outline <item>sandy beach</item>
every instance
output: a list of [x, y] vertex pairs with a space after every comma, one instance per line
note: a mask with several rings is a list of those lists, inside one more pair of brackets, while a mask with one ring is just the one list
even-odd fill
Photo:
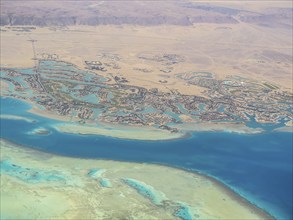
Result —
[[[260, 128], [251, 128], [247, 127], [244, 123], [230, 123], [226, 122], [218, 123], [217, 122], [203, 123], [198, 122], [196, 123], [190, 123], [186, 122], [183, 124], [175, 125], [174, 127], [178, 128], [180, 132], [176, 133], [172, 133], [161, 129], [157, 129], [152, 127], [142, 126], [130, 126], [100, 122], [91, 124], [84, 125], [78, 123], [78, 119], [73, 117], [70, 118], [65, 116], [58, 115], [48, 111], [40, 109], [34, 105], [28, 112], [44, 117], [53, 119], [58, 121], [61, 123], [54, 124], [52, 127], [60, 132], [76, 134], [89, 135], [102, 135], [117, 138], [139, 140], [149, 140], [153, 141], [160, 140], [170, 140], [187, 137], [189, 132], [208, 132], [212, 131], [223, 132], [228, 132], [244, 134], [255, 134], [260, 133], [265, 131]], [[283, 130], [287, 131], [292, 130], [290, 126], [285, 128], [275, 130], [278, 131]], [[16, 115], [14, 118], [18, 118]]]
[[143, 140], [153, 140], [151, 141], [160, 140], [169, 140], [181, 138], [186, 135], [182, 133], [171, 133], [167, 131], [162, 130], [149, 127], [132, 127], [126, 126], [124, 127], [120, 125], [116, 127], [114, 125], [106, 127], [97, 125], [98, 126], [91, 126], [75, 124], [63, 123], [64, 124], [59, 124], [52, 126], [60, 132], [76, 134], [91, 135], [101, 135], [124, 139]]
[[293, 126], [285, 126], [287, 127], [283, 127], [275, 129], [274, 130], [274, 131], [279, 132], [291, 132], [292, 134], [293, 130]]
[[219, 123], [215, 122], [199, 122], [195, 123], [186, 123], [183, 125], [177, 125], [176, 127], [184, 132], [203, 132], [208, 131], [223, 132], [227, 132], [243, 134], [257, 134], [263, 132], [264, 132], [264, 130], [260, 128], [251, 128], [247, 127], [244, 123], [223, 122]]

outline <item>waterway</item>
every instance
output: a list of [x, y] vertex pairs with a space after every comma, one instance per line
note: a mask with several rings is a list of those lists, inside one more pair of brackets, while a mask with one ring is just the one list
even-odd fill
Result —
[[[276, 132], [270, 131], [260, 134], [249, 135], [224, 132], [202, 132], [192, 133], [189, 138], [169, 141], [134, 141], [94, 135], [85, 135], [65, 134], [54, 130], [53, 126], [57, 121], [32, 114], [26, 111], [32, 107], [30, 105], [21, 101], [9, 98], [1, 98], [1, 115], [12, 115], [32, 119], [30, 120], [17, 120], [7, 117], [1, 118], [1, 138], [29, 147], [50, 153], [72, 157], [87, 158], [99, 158], [126, 161], [157, 163], [180, 168], [204, 174], [215, 178], [222, 182], [236, 192], [240, 194], [251, 202], [262, 208], [278, 219], [292, 219], [292, 132]], [[45, 135], [30, 132], [39, 128], [47, 129], [50, 133]]]

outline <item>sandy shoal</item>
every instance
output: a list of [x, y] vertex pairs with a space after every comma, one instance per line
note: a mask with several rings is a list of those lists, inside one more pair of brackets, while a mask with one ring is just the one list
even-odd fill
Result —
[[[176, 219], [170, 205], [179, 202], [188, 205], [191, 214], [198, 219], [238, 219], [240, 215], [242, 219], [272, 219], [267, 214], [242, 198], [214, 179], [202, 175], [164, 166], [151, 164], [120, 162], [116, 161], [72, 158], [54, 155], [15, 145], [2, 139], [0, 141], [1, 151], [0, 160], [8, 160], [12, 163], [27, 168], [41, 170], [45, 172], [53, 171], [61, 173], [68, 179], [66, 183], [47, 182], [31, 184], [5, 173], [1, 175], [1, 204], [6, 204], [1, 207], [1, 217], [8, 217], [12, 219], [23, 217], [57, 219], [119, 219], [127, 217], [134, 219]], [[134, 179], [151, 187], [165, 196], [167, 202], [162, 206], [158, 206], [121, 181], [125, 178]], [[111, 182], [112, 188], [101, 187], [97, 179], [90, 178], [87, 174], [92, 168], [105, 169], [101, 177], [106, 178]]]
[[293, 133], [293, 126], [285, 126], [287, 127], [283, 127], [275, 129], [274, 130], [274, 131], [281, 132], [289, 132]]
[[260, 128], [254, 128], [246, 127], [244, 123], [222, 122], [221, 123], [217, 122], [195, 122], [193, 123], [185, 123], [181, 125], [176, 125], [176, 127], [184, 132], [207, 132], [211, 131], [216, 132], [227, 132], [243, 134], [256, 134], [264, 132], [264, 130]]
[[109, 136], [117, 138], [127, 139], [140, 140], [153, 140], [151, 141], [160, 140], [165, 140], [176, 139], [184, 137], [184, 134], [180, 133], [171, 133], [168, 131], [153, 128], [143, 127], [136, 127], [124, 126], [126, 127], [120, 126], [116, 127], [112, 126], [111, 127], [97, 126], [92, 126], [82, 125], [76, 124], [65, 123], [61, 124], [58, 124], [53, 127], [61, 132], [68, 133], [88, 135], [100, 135]]

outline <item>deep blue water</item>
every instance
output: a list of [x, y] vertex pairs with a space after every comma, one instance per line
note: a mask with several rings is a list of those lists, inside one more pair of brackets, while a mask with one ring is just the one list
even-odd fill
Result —
[[[86, 135], [75, 135], [60, 133], [52, 128], [51, 125], [59, 122], [28, 113], [29, 105], [20, 101], [8, 98], [1, 98], [1, 114], [10, 114], [29, 117], [37, 121], [34, 123], [18, 120], [1, 119], [1, 138], [44, 151], [67, 156], [87, 158], [100, 158], [116, 160], [159, 163], [196, 171], [216, 178], [238, 193], [279, 219], [292, 219], [292, 133], [282, 132], [270, 132], [254, 135], [248, 135], [220, 132], [203, 132], [193, 133], [190, 138], [170, 141], [142, 141], [124, 140], [102, 136]], [[46, 128], [51, 131], [50, 135], [33, 135], [28, 132], [40, 127]]]

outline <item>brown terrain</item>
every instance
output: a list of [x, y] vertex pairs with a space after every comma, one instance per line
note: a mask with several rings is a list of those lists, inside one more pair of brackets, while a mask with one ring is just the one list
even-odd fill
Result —
[[[118, 75], [127, 79], [127, 84], [142, 86], [148, 88], [158, 88], [164, 91], [175, 89], [184, 94], [198, 94], [202, 92], [202, 88], [190, 85], [174, 76], [179, 73], [191, 71], [200, 71], [214, 73], [218, 79], [230, 75], [236, 75], [277, 84], [287, 91], [292, 91], [292, 1], [246, 1], [225, 2], [165, 1], [26, 1], [9, 1], [1, 0], [1, 67], [30, 67], [34, 65], [34, 58], [43, 58], [52, 54], [62, 60], [74, 63], [82, 68], [86, 68], [85, 61], [97, 61], [108, 64], [105, 71], [94, 70], [104, 76]], [[164, 55], [175, 55], [177, 60], [171, 64], [164, 61]], [[34, 40], [35, 54], [30, 40]]]

